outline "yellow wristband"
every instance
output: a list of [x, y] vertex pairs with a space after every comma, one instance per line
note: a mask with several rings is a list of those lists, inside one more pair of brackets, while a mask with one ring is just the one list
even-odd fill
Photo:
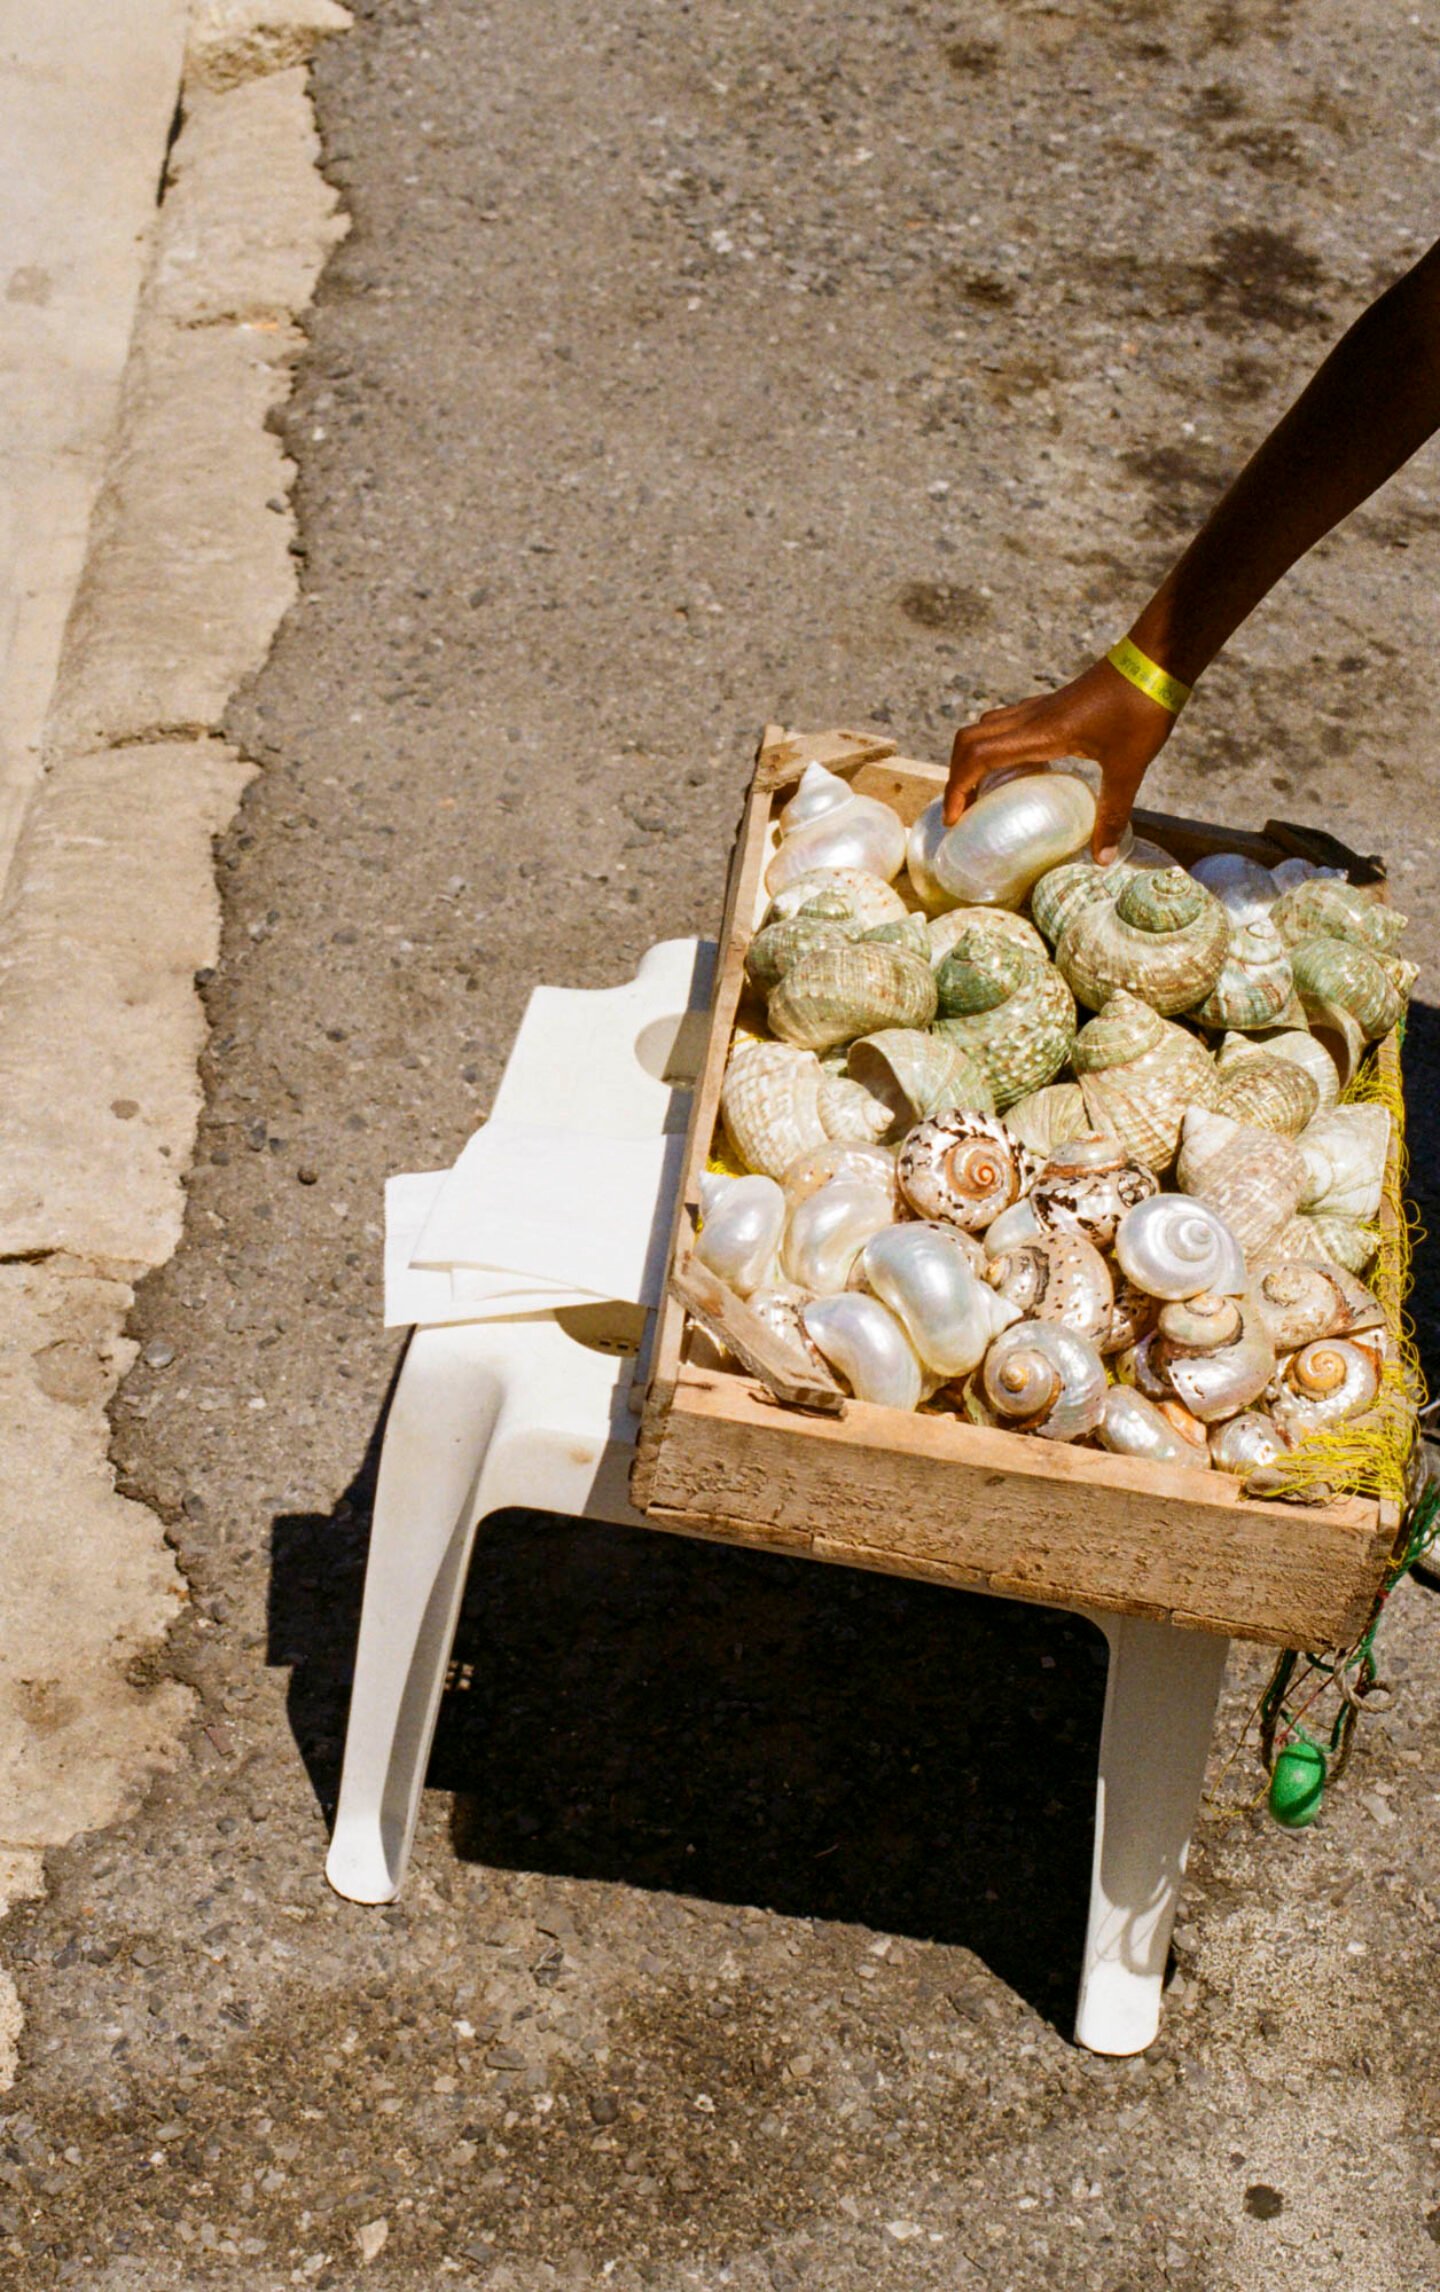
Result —
[[1192, 695], [1192, 688], [1166, 671], [1139, 649], [1128, 636], [1112, 647], [1106, 657], [1109, 663], [1134, 686], [1168, 712], [1177, 715]]

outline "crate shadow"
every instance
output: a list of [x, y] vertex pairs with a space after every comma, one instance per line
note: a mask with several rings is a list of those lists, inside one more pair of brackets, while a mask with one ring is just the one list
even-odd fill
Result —
[[1433, 1239], [1420, 1245], [1414, 1256], [1414, 1284], [1410, 1305], [1429, 1391], [1440, 1392], [1440, 1251], [1435, 1244], [1440, 1240], [1440, 1010], [1421, 1002], [1412, 1002], [1407, 1019], [1403, 1054], [1410, 1175], [1408, 1190], [1422, 1226]]

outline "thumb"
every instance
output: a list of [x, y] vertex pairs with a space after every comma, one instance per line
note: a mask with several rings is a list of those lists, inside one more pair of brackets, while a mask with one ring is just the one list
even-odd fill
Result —
[[1098, 864], [1106, 865], [1117, 857], [1121, 840], [1128, 825], [1140, 776], [1121, 775], [1112, 770], [1104, 773], [1097, 801], [1096, 816], [1091, 846], [1092, 856]]

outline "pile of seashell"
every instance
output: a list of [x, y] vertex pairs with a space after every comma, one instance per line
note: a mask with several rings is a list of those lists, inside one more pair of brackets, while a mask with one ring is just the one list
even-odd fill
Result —
[[1396, 1024], [1416, 973], [1394, 950], [1406, 920], [1339, 872], [1288, 859], [1273, 869], [1223, 851], [1185, 867], [1141, 840], [1105, 870], [1088, 858], [1095, 802], [1087, 781], [1061, 767], [995, 775], [958, 825], [946, 831], [937, 800], [907, 829], [890, 807], [812, 763], [785, 809], [764, 885], [770, 902], [746, 954], [749, 993], [724, 1074], [720, 1108], [730, 1155], [750, 1174], [705, 1177], [697, 1255], [813, 1367], [821, 1363], [861, 1400], [908, 1409], [949, 1405], [981, 1423], [1164, 1461], [1259, 1477], [1307, 1433], [1361, 1415], [1374, 1404], [1392, 1335], [1364, 1276], [1374, 1255], [1391, 1124], [1383, 1105], [1339, 1102], [1368, 1045]]

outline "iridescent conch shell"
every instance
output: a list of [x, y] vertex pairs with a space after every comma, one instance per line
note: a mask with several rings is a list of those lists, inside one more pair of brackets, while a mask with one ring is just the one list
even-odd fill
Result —
[[901, 1201], [893, 1149], [873, 1141], [830, 1140], [802, 1151], [781, 1173], [781, 1183], [790, 1209], [836, 1179], [851, 1180], [880, 1188], [892, 1202], [892, 1214], [899, 1216]]
[[1023, 1194], [1032, 1180], [1035, 1164], [1025, 1148], [994, 1117], [959, 1111], [930, 1117], [912, 1129], [899, 1148], [897, 1165], [902, 1192], [918, 1216], [979, 1233]]
[[1248, 1255], [1260, 1251], [1296, 1211], [1306, 1180], [1305, 1166], [1295, 1141], [1196, 1106], [1185, 1114], [1177, 1165], [1179, 1186], [1218, 1213]]
[[1297, 1141], [1307, 1172], [1298, 1207], [1312, 1214], [1337, 1215], [1366, 1221], [1376, 1219], [1380, 1210], [1392, 1130], [1390, 1111], [1382, 1104], [1361, 1103], [1339, 1106], [1312, 1121]]
[[1092, 1128], [1079, 1084], [1068, 1082], [1050, 1084], [1026, 1094], [1006, 1109], [1006, 1127], [1042, 1159]]
[[1374, 1223], [1325, 1213], [1295, 1215], [1269, 1240], [1265, 1255], [1309, 1261], [1328, 1261], [1356, 1275], [1365, 1275], [1376, 1257], [1380, 1240], [1379, 1228]]
[[849, 1047], [849, 1073], [891, 1111], [892, 1126], [906, 1129], [934, 1112], [953, 1107], [993, 1113], [994, 1095], [984, 1069], [960, 1044], [932, 1032], [915, 1029], [887, 1029], [859, 1039]]
[[1262, 1259], [1253, 1264], [1250, 1298], [1277, 1352], [1289, 1352], [1323, 1337], [1385, 1326], [1385, 1315], [1379, 1302], [1358, 1277], [1334, 1263], [1296, 1259]]
[[978, 1366], [994, 1336], [1020, 1317], [1020, 1308], [992, 1290], [975, 1274], [966, 1237], [949, 1227], [930, 1222], [911, 1222], [879, 1232], [865, 1247], [859, 1269], [866, 1284], [901, 1321], [917, 1354], [929, 1370], [945, 1379], [966, 1374]]
[[772, 1279], [786, 1215], [785, 1196], [776, 1181], [761, 1174], [735, 1178], [707, 1172], [700, 1180], [701, 1227], [695, 1242], [695, 1256], [742, 1298]]
[[902, 918], [907, 912], [903, 897], [881, 876], [861, 868], [831, 867], [814, 869], [790, 882], [785, 889], [771, 898], [763, 920], [764, 926], [807, 912], [853, 923], [857, 931]]
[[1101, 1250], [1110, 1247], [1125, 1213], [1159, 1189], [1155, 1173], [1129, 1155], [1123, 1145], [1113, 1137], [1088, 1134], [1056, 1150], [1039, 1170], [1030, 1194], [1042, 1229], [1077, 1233]]
[[801, 1153], [822, 1146], [839, 1132], [863, 1139], [875, 1136], [874, 1119], [835, 1085], [811, 1053], [786, 1044], [741, 1035], [732, 1047], [722, 1083], [721, 1111], [725, 1134], [737, 1159], [751, 1171], [779, 1179]]
[[1157, 1172], [1166, 1169], [1174, 1159], [1185, 1109], [1191, 1104], [1212, 1105], [1219, 1085], [1214, 1063], [1203, 1043], [1186, 1029], [1162, 1017], [1136, 996], [1118, 989], [1100, 1013], [1079, 1030], [1070, 1054], [1092, 1128], [1119, 1139], [1129, 1154]]
[[800, 1201], [789, 1213], [781, 1251], [781, 1267], [787, 1279], [814, 1296], [834, 1295], [846, 1287], [859, 1252], [874, 1235], [894, 1221], [893, 1201], [887, 1189], [854, 1180], [835, 1180]]
[[745, 966], [748, 979], [761, 994], [767, 994], [802, 955], [817, 947], [842, 945], [858, 935], [858, 926], [842, 919], [803, 909], [793, 917], [767, 924], [755, 933], [746, 951]]
[[1059, 1323], [1098, 1345], [1109, 1336], [1113, 1310], [1113, 1284], [1109, 1268], [1099, 1251], [1079, 1234], [1051, 1232], [989, 1261], [985, 1277], [995, 1291], [1028, 1319]]
[[1287, 947], [1318, 937], [1334, 938], [1358, 945], [1381, 957], [1391, 954], [1407, 927], [1407, 917], [1348, 882], [1313, 878], [1282, 893], [1272, 912], [1271, 921]]
[[1232, 1296], [1243, 1292], [1248, 1281], [1242, 1247], [1221, 1218], [1203, 1204], [1184, 1195], [1165, 1193], [1139, 1203], [1124, 1216], [1115, 1235], [1114, 1256], [1126, 1279], [1148, 1295], [1165, 1300], [1184, 1300], [1209, 1290]]
[[780, 813], [781, 842], [766, 871], [766, 888], [773, 896], [818, 868], [859, 868], [888, 880], [896, 876], [905, 858], [906, 835], [903, 824], [887, 804], [855, 792], [847, 782], [814, 761], [806, 767], [796, 792]]
[[906, 848], [906, 870], [912, 889], [927, 917], [938, 917], [957, 906], [956, 898], [939, 881], [933, 871], [934, 852], [947, 832], [943, 817], [943, 798], [936, 798], [920, 812], [909, 830]]
[[804, 1329], [831, 1368], [839, 1374], [859, 1401], [909, 1410], [918, 1406], [930, 1383], [900, 1321], [875, 1297], [855, 1291], [815, 1299], [801, 1310]]
[[1229, 1035], [1223, 1041], [1217, 1059], [1218, 1088], [1210, 1107], [1238, 1121], [1294, 1137], [1304, 1129], [1318, 1109], [1319, 1091], [1313, 1071], [1293, 1058], [1274, 1056], [1241, 1035]]
[[1210, 1430], [1209, 1445], [1210, 1460], [1215, 1469], [1243, 1478], [1276, 1462], [1284, 1454], [1284, 1443], [1273, 1420], [1263, 1411], [1250, 1409], [1217, 1424]]
[[1073, 996], [1054, 964], [977, 931], [963, 935], [934, 972], [940, 1009], [935, 1031], [964, 1049], [985, 1072], [999, 1110], [1050, 1081], [1062, 1068], [1074, 1038], [1076, 1013]]
[[1201, 1025], [1245, 1032], [1275, 1025], [1290, 1003], [1294, 990], [1293, 972], [1285, 946], [1267, 918], [1233, 926], [1225, 957], [1214, 985], [1203, 1001], [1193, 1007], [1191, 1016]]
[[1312, 938], [1293, 947], [1291, 958], [1296, 990], [1314, 1032], [1334, 1023], [1336, 1013], [1346, 1013], [1367, 1040], [1376, 1040], [1397, 1025], [1405, 1000], [1377, 958], [1361, 946], [1332, 938]]
[[930, 921], [927, 926], [932, 964], [938, 967], [960, 938], [977, 931], [1019, 947], [1024, 952], [1048, 961], [1049, 951], [1041, 935], [1026, 918], [1009, 908], [955, 907]]
[[1129, 880], [1114, 903], [1098, 899], [1080, 910], [1061, 933], [1055, 960], [1083, 1005], [1100, 1011], [1117, 990], [1129, 990], [1165, 1017], [1187, 1011], [1203, 1001], [1220, 977], [1231, 928], [1223, 906], [1181, 868], [1140, 872]]
[[1234, 926], [1243, 927], [1268, 918], [1279, 895], [1279, 887], [1271, 870], [1253, 859], [1234, 852], [1217, 852], [1201, 857], [1192, 863], [1189, 871], [1225, 908]]
[[1159, 1406], [1132, 1387], [1118, 1385], [1108, 1388], [1096, 1436], [1103, 1447], [1113, 1453], [1141, 1457], [1153, 1463], [1194, 1467], [1201, 1462], [1193, 1443], [1176, 1430]]
[[1202, 1424], [1235, 1415], [1259, 1398], [1275, 1373], [1275, 1351], [1259, 1315], [1233, 1297], [1205, 1292], [1189, 1300], [1166, 1303], [1160, 1313], [1154, 1357], [1178, 1398]]
[[784, 1041], [816, 1051], [844, 1044], [887, 1027], [925, 1027], [936, 1008], [935, 976], [928, 965], [896, 947], [857, 940], [847, 946], [814, 949], [793, 965], [769, 996], [768, 1015], [772, 1031]]
[[1031, 773], [982, 790], [958, 823], [935, 842], [928, 862], [934, 881], [958, 903], [1018, 908], [1041, 875], [1086, 847], [1094, 828], [1095, 798], [1087, 782], [1067, 772]]
[[1057, 1322], [1024, 1322], [1013, 1325], [993, 1341], [972, 1391], [986, 1413], [1007, 1428], [1035, 1433], [1050, 1440], [1071, 1441], [1085, 1437], [1099, 1425], [1104, 1411], [1106, 1388], [1105, 1368], [1093, 1344]]
[[1302, 1347], [1284, 1362], [1272, 1388], [1269, 1406], [1285, 1440], [1293, 1444], [1308, 1433], [1363, 1413], [1373, 1405], [1379, 1391], [1380, 1372], [1373, 1354], [1350, 1338], [1328, 1337]]

